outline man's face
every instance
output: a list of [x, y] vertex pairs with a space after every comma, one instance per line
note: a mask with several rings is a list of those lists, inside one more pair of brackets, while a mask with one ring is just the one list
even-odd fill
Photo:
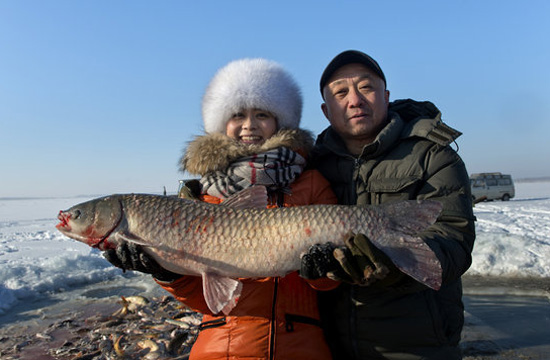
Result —
[[321, 108], [334, 129], [343, 139], [349, 147], [349, 142], [360, 142], [364, 145], [373, 142], [379, 132], [387, 124], [387, 112], [389, 101], [389, 92], [385, 88], [384, 81], [371, 70], [362, 64], [354, 63], [343, 66], [334, 72], [323, 90], [325, 101]]

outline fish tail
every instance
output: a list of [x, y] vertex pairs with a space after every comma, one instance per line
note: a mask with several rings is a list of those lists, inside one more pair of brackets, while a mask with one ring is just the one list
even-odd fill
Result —
[[414, 200], [403, 202], [387, 204], [382, 207], [386, 218], [391, 220], [387, 228], [379, 232], [377, 237], [370, 240], [389, 257], [399, 269], [416, 280], [431, 288], [436, 290], [440, 288], [442, 281], [442, 268], [439, 260], [434, 252], [418, 234], [426, 229], [436, 221], [442, 209], [442, 204], [432, 200], [418, 201]]

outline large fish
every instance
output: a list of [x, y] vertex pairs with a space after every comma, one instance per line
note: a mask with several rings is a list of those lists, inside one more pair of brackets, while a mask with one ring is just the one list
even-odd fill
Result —
[[286, 208], [266, 209], [267, 197], [265, 187], [257, 186], [242, 191], [218, 205], [173, 197], [139, 194], [113, 195], [84, 202], [59, 213], [57, 229], [67, 236], [102, 250], [113, 248], [123, 240], [141, 245], [164, 268], [181, 274], [202, 276], [205, 300], [213, 313], [223, 312], [227, 314], [235, 305], [242, 287], [238, 278], [253, 277], [282, 276], [300, 268], [300, 258], [313, 244], [329, 242], [344, 246], [344, 239], [352, 233], [363, 233], [382, 251], [389, 256], [398, 268], [418, 281], [434, 289], [440, 289], [442, 273], [441, 264], [429, 246], [417, 235], [435, 222], [442, 208], [439, 202], [414, 200], [376, 206], [313, 205]]

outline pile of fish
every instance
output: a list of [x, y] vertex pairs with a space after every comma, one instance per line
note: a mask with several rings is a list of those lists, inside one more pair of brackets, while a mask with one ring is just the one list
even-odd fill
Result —
[[34, 328], [20, 332], [19, 337], [16, 331], [9, 334], [1, 334], [0, 339], [0, 358], [4, 360], [19, 359], [55, 359], [88, 360], [121, 359], [129, 360], [140, 359], [152, 360], [173, 359], [187, 359], [192, 345], [197, 335], [202, 316], [198, 313], [192, 312], [181, 303], [169, 296], [148, 299], [141, 296], [120, 297], [120, 308], [113, 313], [95, 315], [88, 317], [76, 316], [57, 320], [36, 332]]

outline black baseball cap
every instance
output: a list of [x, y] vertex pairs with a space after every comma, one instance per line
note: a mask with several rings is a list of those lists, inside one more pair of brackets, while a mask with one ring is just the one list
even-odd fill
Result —
[[348, 64], [354, 63], [358, 63], [364, 65], [370, 69], [382, 79], [387, 86], [386, 79], [384, 74], [379, 65], [373, 58], [366, 54], [360, 51], [354, 50], [348, 50], [339, 54], [328, 64], [323, 73], [321, 77], [320, 83], [320, 87], [321, 95], [323, 95], [323, 89], [332, 75], [337, 70], [341, 67]]

